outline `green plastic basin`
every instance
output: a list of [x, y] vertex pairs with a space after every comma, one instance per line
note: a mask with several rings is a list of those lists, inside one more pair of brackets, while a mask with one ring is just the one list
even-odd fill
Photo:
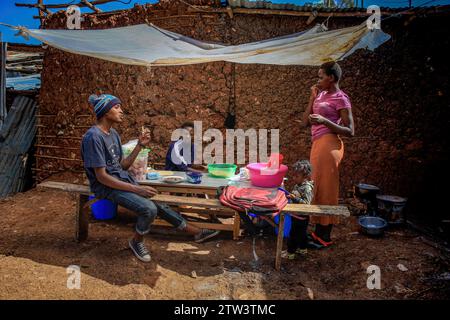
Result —
[[237, 165], [233, 164], [208, 164], [208, 170], [209, 174], [215, 177], [224, 178], [228, 178], [234, 176], [236, 171]]

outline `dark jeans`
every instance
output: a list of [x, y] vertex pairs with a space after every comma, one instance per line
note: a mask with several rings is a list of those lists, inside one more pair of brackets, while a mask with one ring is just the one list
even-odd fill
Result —
[[107, 194], [106, 199], [111, 201], [134, 212], [138, 215], [136, 226], [136, 232], [141, 235], [144, 235], [148, 233], [150, 229], [150, 225], [154, 220], [157, 215], [171, 224], [178, 229], [182, 230], [186, 228], [186, 221], [180, 214], [173, 210], [167, 205], [163, 203], [157, 203], [150, 200], [137, 194], [130, 192], [118, 190], [113, 190]]
[[307, 231], [309, 220], [309, 216], [302, 216], [304, 220], [297, 219], [291, 216], [291, 227], [289, 235], [288, 244], [287, 242], [288, 248], [288, 253], [294, 253], [298, 248], [302, 249], [306, 249], [308, 244]]

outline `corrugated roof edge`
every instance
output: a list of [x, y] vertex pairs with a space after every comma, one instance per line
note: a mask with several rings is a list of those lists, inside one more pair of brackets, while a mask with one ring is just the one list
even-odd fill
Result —
[[[276, 10], [283, 10], [303, 12], [310, 12], [314, 11], [321, 12], [338, 12], [366, 12], [366, 8], [357, 7], [347, 8], [333, 8], [293, 5], [295, 4], [285, 3], [280, 4], [278, 3], [272, 3], [269, 1], [260, 1], [238, 0], [229, 0], [228, 3], [231, 8], [261, 9]], [[400, 12], [411, 9], [411, 11], [422, 10], [425, 8], [428, 9], [441, 9], [446, 7], [450, 9], [450, 5], [442, 5], [438, 6], [434, 6], [416, 7], [411, 8], [407, 7], [396, 8], [384, 7], [380, 7], [380, 10], [384, 12], [391, 12], [393, 13]]]

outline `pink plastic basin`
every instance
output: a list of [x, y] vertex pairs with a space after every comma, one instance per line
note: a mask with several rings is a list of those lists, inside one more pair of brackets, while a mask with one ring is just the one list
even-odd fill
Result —
[[260, 169], [267, 168], [267, 163], [249, 163], [246, 167], [249, 171], [251, 183], [255, 186], [260, 187], [265, 187], [269, 188], [278, 187], [282, 184], [283, 180], [287, 172], [288, 168], [286, 165], [281, 165], [279, 169], [272, 169], [267, 171], [263, 176]]

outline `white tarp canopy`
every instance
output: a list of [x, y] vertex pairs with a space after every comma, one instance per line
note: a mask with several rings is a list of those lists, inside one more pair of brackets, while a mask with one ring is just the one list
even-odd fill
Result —
[[49, 45], [72, 53], [90, 56], [119, 63], [146, 66], [158, 66], [181, 65], [211, 62], [216, 61], [226, 61], [238, 63], [249, 63], [283, 65], [307, 65], [316, 66], [330, 60], [341, 60], [360, 48], [374, 49], [389, 39], [389, 35], [378, 29], [369, 30], [365, 21], [360, 25], [329, 31], [322, 25], [317, 25], [307, 31], [261, 41], [238, 45], [232, 45], [228, 46], [200, 41], [151, 25], [143, 24], [110, 29], [92, 30], [61, 30], [16, 28], [20, 29], [22, 35], [29, 35]]

